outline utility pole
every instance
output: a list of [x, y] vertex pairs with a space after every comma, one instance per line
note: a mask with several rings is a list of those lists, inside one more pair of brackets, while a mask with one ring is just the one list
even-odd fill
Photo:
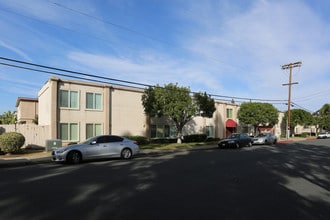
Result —
[[290, 69], [289, 82], [290, 83], [284, 84], [281, 85], [285, 86], [289, 86], [288, 97], [288, 106], [287, 119], [286, 138], [289, 139], [290, 135], [290, 118], [291, 100], [291, 86], [294, 84], [298, 84], [298, 82], [292, 82], [292, 68], [299, 67], [302, 65], [302, 62], [294, 62], [296, 63], [291, 63], [283, 65], [282, 66], [282, 70], [286, 69]]

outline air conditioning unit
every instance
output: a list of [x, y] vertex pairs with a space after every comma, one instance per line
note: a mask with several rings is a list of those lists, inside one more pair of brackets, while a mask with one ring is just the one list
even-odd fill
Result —
[[46, 152], [51, 151], [54, 149], [56, 149], [62, 147], [62, 140], [60, 139], [53, 139], [49, 140], [46, 140], [46, 148], [45, 146]]

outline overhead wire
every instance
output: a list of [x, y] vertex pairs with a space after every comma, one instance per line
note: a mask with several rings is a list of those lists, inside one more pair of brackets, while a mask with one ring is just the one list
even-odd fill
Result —
[[[142, 36], [151, 40], [157, 41], [163, 43], [170, 44], [171, 46], [178, 47], [178, 46], [171, 43], [151, 36], [142, 32], [114, 23], [81, 11], [71, 8], [57, 2], [49, 1], [51, 3], [57, 6], [71, 11], [98, 21], [103, 23], [108, 24], [120, 29]], [[96, 77], [107, 80], [136, 85], [147, 87], [152, 87], [153, 85], [146, 84], [111, 78], [93, 75], [80, 72], [51, 67], [46, 66], [37, 64], [33, 64], [38, 67], [45, 68], [53, 69], [54, 70], [68, 72], [66, 73], [78, 74], [90, 77]], [[272, 99], [260, 99], [243, 97], [227, 96], [212, 94], [208, 94], [213, 97], [220, 98], [229, 101], [228, 99], [234, 100], [238, 103], [238, 100], [247, 101], [253, 101], [270, 102], [276, 104], [283, 104], [283, 102], [288, 100]], [[53, 25], [57, 27], [65, 29], [65, 30], [77, 32], [68, 28], [67, 28], [53, 24], [48, 25]], [[49, 71], [49, 74], [56, 74], [62, 76], [71, 77], [76, 78], [68, 75], [54, 73]], [[31, 65], [32, 63], [29, 63], [21, 61], [20, 60], [21, 64]], [[26, 17], [28, 16], [23, 15], [10, 11], [8, 12], [16, 14]], [[89, 79], [80, 77], [76, 77], [85, 80], [96, 81]], [[34, 18], [30, 18], [40, 22], [47, 23], [45, 22]], [[104, 40], [106, 39], [97, 38], [100, 40]], [[211, 59], [213, 60], [220, 61], [213, 58]], [[41, 72], [48, 72], [46, 71], [38, 71]], [[96, 38], [92, 35], [89, 36]], [[1, 63], [3, 65], [7, 65], [2, 63]], [[98, 82], [100, 80], [95, 80]], [[15, 66], [18, 68], [21, 68], [19, 67]], [[10, 61], [10, 59], [7, 60]], [[85, 34], [87, 33], [82, 33]], [[182, 48], [185, 49], [187, 48]], [[194, 93], [196, 92], [191, 92]]]
[[[74, 76], [57, 72], [49, 71], [23, 66], [2, 62], [0, 62], [0, 65], [3, 65], [11, 67], [23, 69], [27, 70], [55, 75], [85, 80], [102, 83], [109, 83], [103, 80], [119, 82], [117, 83], [111, 83], [111, 84], [123, 86], [127, 86], [127, 84], [136, 86], [128, 86], [130, 87], [137, 88], [156, 87], [153, 85], [142, 83], [124, 80], [107, 77], [86, 73], [60, 68], [28, 62], [18, 60], [0, 56], [0, 59], [8, 62], [12, 62], [30, 66], [58, 71], [72, 74], [79, 75], [79, 76]], [[272, 102], [276, 103], [279, 102], [283, 102], [287, 100], [273, 99], [262, 99], [243, 97], [231, 96], [212, 94], [207, 94], [212, 97], [224, 99], [228, 101], [234, 100], [251, 101]], [[89, 77], [89, 78], [80, 77], [82, 76]], [[198, 92], [190, 92], [193, 93], [200, 93]]]

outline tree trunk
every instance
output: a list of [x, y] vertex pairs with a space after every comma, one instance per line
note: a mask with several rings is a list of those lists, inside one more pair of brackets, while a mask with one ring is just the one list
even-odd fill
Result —
[[180, 144], [182, 143], [182, 132], [183, 126], [182, 126], [179, 124], [177, 124], [177, 143]]
[[182, 143], [182, 131], [178, 131], [177, 136], [177, 143], [180, 144]]

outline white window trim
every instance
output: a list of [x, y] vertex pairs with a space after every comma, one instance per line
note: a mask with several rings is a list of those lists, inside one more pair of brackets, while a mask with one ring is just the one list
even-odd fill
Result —
[[[60, 100], [59, 99], [59, 104], [60, 109], [68, 109], [79, 110], [80, 104], [80, 91], [76, 90], [60, 89], [60, 91], [68, 91], [68, 107], [64, 107], [60, 106], [61, 102], [60, 104]], [[77, 92], [77, 106], [76, 108], [72, 107], [70, 107], [71, 99], [71, 92]], [[60, 96], [60, 94], [58, 95]], [[60, 97], [58, 98], [60, 99]]]
[[68, 137], [69, 139], [71, 135], [70, 132], [70, 125], [73, 124], [77, 124], [77, 140], [69, 140], [71, 139], [64, 140], [62, 141], [69, 142], [75, 142], [80, 140], [80, 123], [78, 122], [59, 122], [58, 131], [59, 140], [60, 139], [62, 139], [61, 134], [61, 125], [63, 124], [67, 124], [68, 126]]
[[[86, 92], [86, 101], [85, 99], [86, 103], [85, 106], [86, 110], [99, 111], [103, 111], [103, 95], [102, 93], [90, 92]], [[87, 105], [87, 94], [93, 94], [93, 108], [88, 108]], [[96, 101], [95, 96], [96, 98], [96, 94], [102, 95], [101, 96], [101, 107], [100, 109], [96, 109]]]

